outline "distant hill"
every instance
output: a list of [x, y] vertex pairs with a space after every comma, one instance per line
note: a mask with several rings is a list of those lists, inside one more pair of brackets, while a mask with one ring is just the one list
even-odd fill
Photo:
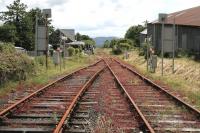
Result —
[[111, 40], [116, 38], [117, 40], [117, 37], [96, 37], [94, 38], [93, 38], [96, 43], [97, 48], [98, 47], [102, 47], [105, 41], [108, 40], [110, 41]]

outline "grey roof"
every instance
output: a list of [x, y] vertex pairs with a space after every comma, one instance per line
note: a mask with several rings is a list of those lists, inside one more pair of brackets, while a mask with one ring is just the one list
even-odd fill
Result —
[[75, 42], [66, 43], [66, 45], [85, 45], [85, 43], [81, 41], [73, 41]]
[[75, 41], [75, 30], [73, 29], [59, 29], [64, 35], [70, 39], [70, 40]]

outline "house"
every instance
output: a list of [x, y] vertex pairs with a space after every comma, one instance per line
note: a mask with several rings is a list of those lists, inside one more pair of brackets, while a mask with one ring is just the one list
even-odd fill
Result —
[[73, 29], [59, 29], [59, 30], [61, 33], [61, 37], [64, 42], [67, 43], [75, 41], [75, 30]]
[[[187, 51], [193, 54], [200, 55], [200, 6], [199, 6], [197, 7], [196, 7], [180, 11], [172, 13], [167, 15], [166, 20], [164, 23], [164, 33], [163, 37], [164, 43], [164, 53], [172, 53], [173, 45], [173, 36], [175, 41], [174, 43], [175, 45], [175, 51], [177, 52], [178, 50]], [[148, 23], [147, 30], [147, 35], [152, 37], [152, 43], [155, 50], [158, 54], [161, 50], [161, 46], [162, 28], [162, 24], [157, 20], [150, 23]], [[174, 29], [173, 31], [173, 26], [174, 26], [175, 31]]]

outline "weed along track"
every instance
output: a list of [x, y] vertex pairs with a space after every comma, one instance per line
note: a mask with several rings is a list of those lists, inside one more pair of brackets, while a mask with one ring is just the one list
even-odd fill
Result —
[[0, 132], [4, 133], [5, 132], [53, 132], [57, 125], [60, 121], [65, 112], [69, 107], [71, 103], [79, 91], [93, 78], [105, 67], [105, 63], [101, 60], [90, 66], [83, 68], [68, 75], [50, 84], [31, 94], [27, 97], [22, 99], [16, 103], [10, 106], [1, 112], [0, 113]]
[[126, 64], [118, 60], [111, 58], [113, 59], [107, 59], [107, 63], [108, 63], [110, 68], [118, 81], [121, 85], [126, 91], [135, 104], [135, 107], [140, 111], [143, 118], [153, 131], [153, 132], [162, 133], [174, 132], [177, 133], [187, 132], [191, 132], [200, 133], [200, 112], [196, 109], [191, 106], [175, 96], [168, 92], [164, 89], [143, 76], [138, 73], [132, 68]]

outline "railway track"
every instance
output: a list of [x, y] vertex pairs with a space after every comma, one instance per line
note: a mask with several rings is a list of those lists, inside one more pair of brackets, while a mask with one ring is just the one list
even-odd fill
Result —
[[200, 132], [200, 112], [186, 103], [166, 91], [161, 87], [152, 82], [148, 79], [139, 74], [127, 65], [113, 58], [107, 58], [87, 67], [74, 72], [46, 86], [15, 103], [0, 113], [0, 132], [52, 132], [56, 133], [63, 132], [69, 133], [108, 132], [110, 133], [115, 132], [123, 132], [130, 133], [134, 132], [139, 133], [164, 133], [173, 132], [177, 133], [186, 132]]
[[65, 112], [70, 106], [76, 97], [77, 93], [82, 89], [86, 87], [90, 82], [92, 80], [102, 71], [106, 64], [101, 60], [90, 66], [83, 68], [68, 75], [46, 86], [24, 98], [18, 101], [4, 110], [0, 112], [0, 132], [4, 133], [7, 132], [53, 132], [62, 119], [61, 119], [66, 112]]
[[123, 90], [121, 90], [108, 68], [102, 72], [92, 84], [88, 88], [86, 92], [84, 93], [80, 99], [78, 104], [72, 114], [66, 126], [65, 132], [84, 132], [82, 133], [91, 132], [96, 132], [100, 133], [107, 132], [111, 133], [115, 132], [119, 133], [124, 132], [130, 132], [130, 133], [134, 132], [147, 131], [143, 125], [145, 124], [142, 121], [138, 116], [137, 112], [133, 109], [123, 94]]
[[115, 77], [123, 88], [126, 90], [130, 97], [133, 101], [143, 117], [153, 130], [152, 132], [163, 133], [173, 132], [178, 133], [187, 132], [192, 133], [190, 132], [200, 133], [200, 112], [191, 106], [175, 96], [171, 94], [164, 89], [138, 73], [131, 68], [127, 65], [115, 59], [107, 59], [107, 62]]

